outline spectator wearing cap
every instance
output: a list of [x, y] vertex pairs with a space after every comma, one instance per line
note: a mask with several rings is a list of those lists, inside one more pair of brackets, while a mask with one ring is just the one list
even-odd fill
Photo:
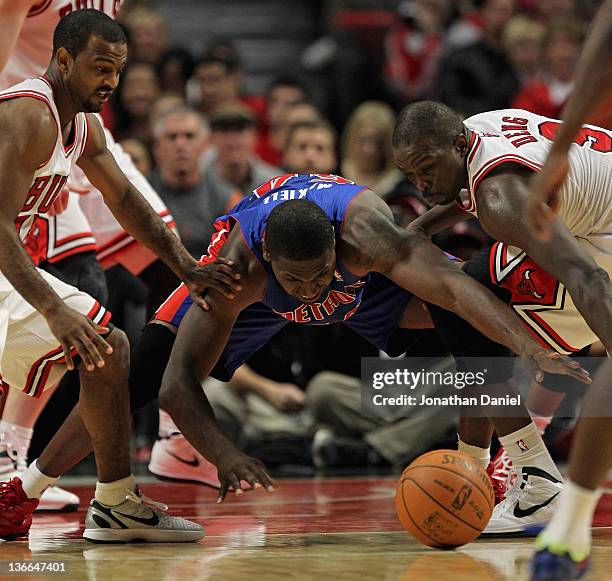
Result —
[[224, 214], [232, 204], [234, 188], [222, 188], [203, 170], [202, 157], [209, 145], [210, 129], [204, 118], [195, 110], [185, 107], [181, 107], [166, 112], [158, 117], [154, 126], [154, 155], [157, 167], [150, 179], [151, 184], [165, 202], [175, 219], [180, 236], [186, 248], [194, 257], [199, 258], [207, 249], [213, 230], [213, 222], [219, 216]]
[[279, 168], [263, 162], [255, 153], [257, 137], [256, 132], [256, 118], [248, 108], [238, 104], [229, 104], [219, 108], [210, 116], [210, 124], [212, 132], [211, 142], [215, 152], [206, 160], [205, 171], [209, 184], [213, 184], [216, 190], [221, 191], [233, 190], [243, 195], [249, 194], [257, 187], [271, 178], [283, 172]]

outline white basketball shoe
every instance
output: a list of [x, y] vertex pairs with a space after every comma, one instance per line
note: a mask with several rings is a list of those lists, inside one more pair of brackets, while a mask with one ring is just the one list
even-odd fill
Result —
[[205, 534], [204, 529], [201, 525], [179, 517], [171, 516], [167, 514], [168, 507], [161, 503], [155, 502], [143, 496], [138, 489], [135, 493], [126, 489], [126, 498], [122, 503], [112, 506], [107, 506], [93, 498], [87, 512], [83, 538], [92, 542], [105, 543], [124, 543], [134, 541], [160, 543], [183, 542], [192, 542], [203, 538]]
[[558, 501], [559, 494], [563, 488], [563, 483], [545, 471], [535, 467], [524, 467], [517, 471], [517, 477], [509, 487], [504, 500], [494, 508], [492, 516], [482, 535], [536, 536], [552, 517]]
[[173, 433], [167, 436], [158, 438], [152, 449], [150, 462], [148, 467], [150, 472], [160, 478], [181, 481], [197, 482], [219, 489], [220, 484], [217, 474], [217, 468], [200, 454], [191, 445], [181, 433]]

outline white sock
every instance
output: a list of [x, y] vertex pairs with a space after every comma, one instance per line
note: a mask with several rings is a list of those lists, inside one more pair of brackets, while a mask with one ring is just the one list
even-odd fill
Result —
[[486, 469], [490, 462], [490, 448], [483, 448], [467, 444], [459, 438], [458, 441], [458, 451], [466, 454], [470, 456], [478, 462], [482, 467]]
[[2, 420], [0, 420], [0, 447], [4, 449], [14, 451], [25, 463], [27, 460], [27, 454], [30, 444], [33, 432], [33, 427], [25, 427]]
[[520, 468], [529, 466], [539, 468], [545, 471], [555, 478], [561, 481], [562, 477], [543, 442], [541, 437], [535, 424], [531, 423], [513, 433], [498, 438], [510, 458], [514, 466]]
[[45, 490], [56, 483], [59, 477], [51, 477], [44, 474], [38, 469], [36, 460], [34, 460], [25, 471], [24, 470], [20, 476], [22, 483], [22, 487], [25, 493], [28, 498], [40, 498]]
[[173, 434], [180, 434], [181, 432], [174, 422], [169, 414], [160, 408], [159, 411], [159, 436], [163, 438], [169, 436]]
[[114, 506], [123, 502], [126, 498], [126, 491], [136, 491], [137, 487], [134, 477], [130, 473], [130, 475], [122, 479], [113, 482], [105, 483], [96, 482], [95, 499], [98, 501], [107, 506]]
[[532, 419], [536, 426], [540, 435], [543, 435], [545, 431], [550, 424], [554, 416], [544, 416], [533, 414], [529, 412], [532, 418]]
[[593, 515], [599, 499], [602, 493], [602, 489], [592, 490], [584, 488], [568, 480], [559, 498], [559, 504], [550, 522], [538, 539], [537, 544], [539, 548], [548, 547], [552, 552], [562, 553], [568, 551], [574, 560], [579, 561], [587, 557], [590, 551], [591, 543], [591, 528]]

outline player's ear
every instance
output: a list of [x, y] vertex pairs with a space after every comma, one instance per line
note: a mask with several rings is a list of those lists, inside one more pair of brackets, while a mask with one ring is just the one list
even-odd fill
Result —
[[464, 157], [467, 152], [468, 144], [467, 138], [464, 131], [456, 136], [453, 142], [453, 145], [457, 151], [461, 154], [461, 157]]
[[55, 58], [57, 66], [59, 70], [62, 74], [68, 74], [72, 66], [73, 59], [69, 52], [64, 47], [60, 47], [57, 51]]

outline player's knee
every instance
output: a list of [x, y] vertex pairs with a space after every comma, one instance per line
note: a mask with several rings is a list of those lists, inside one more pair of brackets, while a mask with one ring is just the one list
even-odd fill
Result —
[[128, 337], [121, 329], [114, 327], [110, 333], [105, 339], [106, 341], [113, 349], [112, 355], [104, 357], [107, 364], [118, 365], [127, 367], [129, 364], [129, 355], [130, 349]]
[[314, 415], [317, 415], [321, 412], [327, 410], [332, 406], [336, 399], [336, 392], [331, 388], [333, 379], [331, 372], [319, 372], [308, 384], [306, 390], [306, 402], [307, 408], [311, 410]]

